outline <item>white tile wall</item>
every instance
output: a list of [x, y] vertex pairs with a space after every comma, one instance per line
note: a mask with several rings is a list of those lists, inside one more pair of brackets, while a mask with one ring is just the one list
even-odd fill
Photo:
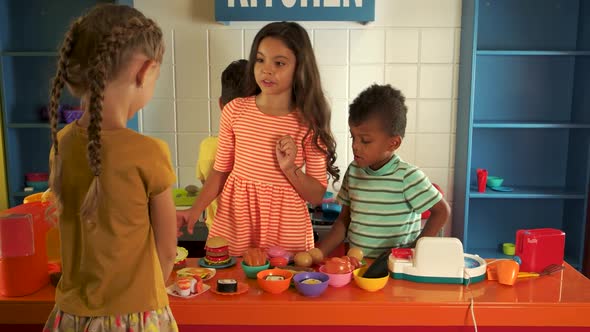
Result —
[[334, 133], [341, 133], [348, 134], [348, 103], [346, 99], [341, 100], [331, 100], [330, 103], [332, 112], [331, 117], [331, 128]]
[[369, 65], [350, 65], [350, 79], [348, 83], [349, 87], [349, 94], [351, 101], [361, 92], [370, 85], [375, 84], [383, 84], [384, 80], [384, 64], [373, 64]]
[[322, 66], [320, 70], [320, 74], [323, 88], [324, 92], [328, 98], [335, 99], [347, 99], [348, 75], [348, 66]]
[[366, 64], [383, 63], [385, 58], [385, 32], [381, 29], [356, 29], [350, 31], [350, 60], [351, 64]]
[[160, 68], [160, 74], [159, 78], [156, 83], [156, 86], [154, 91], [153, 98], [166, 98], [171, 100], [174, 99], [174, 66], [171, 64], [167, 64], [163, 63]]
[[[364, 88], [373, 83], [388, 83], [402, 90], [407, 99], [408, 119], [405, 138], [398, 152], [402, 158], [423, 168], [433, 181], [441, 185], [447, 199], [452, 202], [454, 166], [454, 153], [460, 32], [461, 0], [376, 0], [376, 21], [365, 25], [354, 22], [300, 22], [308, 31], [313, 44], [322, 79], [322, 84], [333, 110], [331, 125], [338, 144], [338, 163], [343, 173], [352, 157], [347, 122], [347, 106]], [[220, 73], [231, 60], [248, 57], [254, 35], [266, 22], [231, 22], [228, 27], [215, 22], [213, 1], [176, 0], [165, 6], [158, 0], [135, 0], [135, 7], [160, 23], [163, 28], [167, 48], [154, 98], [142, 113], [140, 126], [146, 134], [164, 139], [170, 147], [180, 186], [197, 182], [194, 171], [200, 141], [208, 135], [218, 133], [220, 113], [217, 102], [220, 92]]]
[[434, 168], [444, 168], [448, 167], [450, 157], [449, 134], [416, 134], [416, 157], [415, 164], [421, 167]]
[[348, 30], [342, 29], [338, 30], [319, 30], [314, 33], [314, 51], [316, 55], [316, 60], [320, 66], [327, 65], [331, 66], [336, 65], [348, 65]]
[[420, 29], [397, 29], [386, 29], [386, 39], [385, 43], [386, 51], [386, 63], [418, 63], [419, 45], [419, 41]]
[[177, 132], [202, 132], [209, 133], [210, 123], [208, 116], [210, 114], [209, 109], [209, 99], [183, 99], [177, 101]]
[[175, 103], [173, 99], [160, 99], [154, 98], [144, 109], [142, 113], [143, 121], [143, 130], [146, 132], [173, 132], [176, 130], [175, 121]]
[[407, 110], [408, 108], [407, 116], [406, 133], [414, 133], [416, 132], [417, 124], [417, 101], [415, 100], [408, 100], [407, 98], [406, 102]]
[[[243, 48], [242, 44], [243, 38], [243, 34], [241, 30], [237, 29], [227, 30], [217, 29], [209, 30], [208, 40], [209, 40], [209, 65], [215, 65], [224, 67], [235, 59], [239, 59], [243, 57]], [[212, 77], [213, 81], [216, 78]]]
[[443, 28], [432, 28], [428, 29], [423, 29], [421, 37], [421, 63], [452, 63], [454, 58], [454, 50], [455, 32], [453, 28], [441, 29]]
[[393, 65], [386, 65], [385, 74], [385, 83], [389, 84], [398, 89], [400, 89], [406, 98], [417, 98], [417, 86], [418, 78], [417, 74], [418, 70], [418, 64], [395, 64]]
[[451, 100], [418, 100], [417, 125], [417, 132], [424, 133], [447, 133], [451, 132]]
[[453, 76], [453, 64], [438, 64], [436, 65], [421, 65], [419, 80], [420, 80], [419, 87], [419, 96], [422, 98], [443, 98], [450, 99], [452, 98]]

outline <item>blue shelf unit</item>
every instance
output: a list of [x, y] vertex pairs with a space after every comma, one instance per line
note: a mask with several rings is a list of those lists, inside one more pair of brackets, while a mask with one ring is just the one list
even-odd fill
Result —
[[[25, 174], [32, 172], [48, 172], [48, 165], [50, 146], [50, 127], [48, 121], [42, 121], [39, 111], [41, 107], [48, 105], [52, 77], [55, 73], [58, 59], [58, 51], [64, 35], [72, 20], [100, 2], [133, 5], [132, 0], [117, 1], [67, 0], [46, 1], [40, 0], [24, 1], [0, 0], [0, 106], [4, 136], [4, 142], [9, 201], [10, 206], [21, 204], [24, 197], [32, 193], [23, 191], [25, 184]], [[64, 89], [61, 101], [64, 104], [76, 105], [80, 103]], [[136, 116], [127, 123], [129, 128], [138, 130], [138, 121]]]
[[[516, 230], [545, 227], [561, 229], [566, 233], [565, 259], [578, 270], [582, 267], [590, 178], [590, 0], [463, 0], [459, 81], [454, 190], [454, 207], [452, 233], [462, 241], [466, 252], [478, 254], [484, 257], [502, 257], [501, 242], [514, 242]], [[513, 192], [499, 192], [488, 189], [482, 194], [477, 191], [476, 168], [486, 168], [490, 174], [505, 178], [503, 186], [513, 187]]]

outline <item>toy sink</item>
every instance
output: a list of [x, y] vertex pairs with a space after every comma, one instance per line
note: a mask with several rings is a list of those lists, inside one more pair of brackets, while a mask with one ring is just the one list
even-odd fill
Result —
[[394, 248], [389, 256], [388, 263], [388, 268], [393, 279], [403, 279], [416, 282], [432, 283], [465, 284], [478, 282], [484, 280], [486, 275], [486, 262], [478, 256], [464, 253], [462, 243], [457, 238], [445, 237], [423, 237], [418, 240], [414, 249], [406, 248]]

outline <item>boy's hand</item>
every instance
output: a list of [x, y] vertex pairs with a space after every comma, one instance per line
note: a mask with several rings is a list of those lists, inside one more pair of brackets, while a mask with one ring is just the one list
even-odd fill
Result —
[[276, 152], [277, 160], [282, 171], [287, 171], [291, 169], [296, 169], [295, 160], [297, 153], [298, 149], [296, 144], [294, 140], [290, 135], [287, 135], [282, 137], [277, 141], [276, 146]]
[[193, 209], [188, 209], [186, 210], [180, 210], [176, 212], [177, 232], [177, 237], [180, 237], [183, 233], [179, 230], [186, 224], [187, 226], [187, 230], [189, 234], [193, 234], [193, 230], [194, 226], [198, 221], [199, 215], [194, 213]]

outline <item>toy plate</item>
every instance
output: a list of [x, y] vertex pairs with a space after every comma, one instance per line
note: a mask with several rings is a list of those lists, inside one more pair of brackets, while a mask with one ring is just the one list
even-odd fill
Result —
[[166, 288], [168, 294], [175, 297], [184, 298], [191, 298], [202, 294], [211, 288], [212, 287], [206, 284], [203, 284], [203, 290], [199, 293], [194, 293], [187, 296], [182, 296], [176, 292], [174, 285], [174, 283]]
[[202, 278], [203, 281], [207, 281], [213, 278], [216, 274], [216, 270], [213, 268], [208, 268], [186, 267], [176, 271], [176, 276], [182, 275], [186, 276], [199, 275], [199, 277], [202, 275], [199, 270], [201, 269], [206, 270], [207, 274], [208, 273], [206, 278]]
[[215, 265], [211, 265], [207, 264], [204, 258], [200, 258], [199, 261], [199, 265], [202, 267], [217, 269], [220, 269], [230, 267], [236, 264], [236, 260], [235, 257], [231, 257], [229, 262], [225, 264]]
[[186, 248], [177, 246], [176, 250], [176, 254], [175, 263], [179, 263], [180, 261], [185, 260], [188, 256], [188, 251]]
[[249, 288], [248, 284], [242, 282], [238, 282], [237, 287], [237, 291], [235, 292], [230, 293], [226, 292], [221, 292], [217, 291], [215, 287], [212, 288], [211, 291], [216, 294], [223, 295], [236, 295], [241, 294], [247, 292]]
[[499, 186], [495, 187], [488, 187], [492, 190], [502, 192], [512, 192], [513, 190], [513, 188], [504, 186]]

